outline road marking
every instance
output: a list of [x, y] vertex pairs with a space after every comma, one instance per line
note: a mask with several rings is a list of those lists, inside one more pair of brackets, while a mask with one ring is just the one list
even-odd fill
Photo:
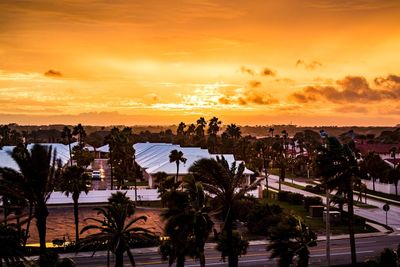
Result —
[[376, 242], [378, 241], [364, 241], [358, 242], [360, 241], [356, 241], [356, 245], [361, 244], [378, 243]]
[[[329, 255], [333, 256], [348, 255], [352, 254], [349, 252], [342, 252], [340, 253], [332, 253]], [[370, 253], [376, 252], [372, 250], [367, 250], [369, 251], [358, 251], [357, 254], [361, 254]], [[325, 254], [318, 254], [314, 255], [310, 255], [310, 257], [321, 257], [327, 255]]]

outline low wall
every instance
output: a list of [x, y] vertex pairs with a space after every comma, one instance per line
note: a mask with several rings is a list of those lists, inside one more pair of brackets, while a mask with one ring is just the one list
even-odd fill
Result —
[[[375, 181], [375, 191], [384, 193], [388, 194], [392, 194], [395, 195], [396, 193], [396, 189], [394, 184], [384, 183], [380, 183], [379, 181]], [[373, 190], [373, 184], [372, 180], [364, 180], [363, 178], [362, 182], [366, 185], [368, 189]], [[398, 191], [400, 194], [400, 183], [399, 181], [398, 187]]]
[[[112, 193], [116, 193], [118, 191], [127, 192], [127, 196], [132, 200], [136, 199], [135, 198], [135, 190], [95, 190], [87, 192], [89, 194], [81, 193], [79, 200], [79, 204], [88, 203], [104, 203], [108, 202], [108, 198], [110, 197]], [[72, 204], [73, 202], [71, 195], [68, 197], [60, 191], [54, 191], [51, 195], [47, 202], [47, 203], [51, 205], [64, 204]], [[137, 189], [137, 199], [144, 201], [155, 201], [159, 200], [157, 189]], [[258, 189], [248, 192], [248, 194], [257, 198], [259, 197], [259, 189]]]
[[[108, 198], [110, 197], [112, 193], [116, 193], [118, 191], [127, 192], [127, 196], [131, 198], [131, 200], [135, 200], [135, 190], [95, 190], [87, 192], [89, 194], [81, 193], [79, 199], [79, 203], [104, 203], [108, 202]], [[54, 191], [51, 195], [47, 203], [51, 205], [52, 204], [68, 204], [73, 203], [71, 195], [68, 197], [60, 191]], [[159, 200], [158, 195], [157, 189], [138, 189], [137, 192], [138, 200], [147, 201], [154, 201]]]

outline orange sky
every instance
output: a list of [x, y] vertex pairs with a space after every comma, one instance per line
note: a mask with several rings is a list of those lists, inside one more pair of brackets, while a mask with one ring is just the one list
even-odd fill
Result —
[[194, 121], [199, 116], [218, 116], [226, 123], [251, 124], [344, 125], [394, 125], [400, 123], [400, 5], [398, 1], [345, 0], [221, 1], [192, 0], [144, 1], [110, 0], [34, 0], [18, 1], [0, 0], [0, 123], [16, 122], [21, 124], [78, 123], [103, 125], [116, 124], [165, 124]]

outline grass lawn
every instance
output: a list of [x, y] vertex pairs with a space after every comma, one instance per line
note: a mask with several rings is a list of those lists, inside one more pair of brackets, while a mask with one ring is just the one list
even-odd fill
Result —
[[[326, 231], [325, 230], [325, 222], [323, 222], [322, 218], [311, 218], [308, 213], [305, 209], [303, 205], [292, 205], [286, 202], [279, 201], [275, 199], [264, 200], [269, 204], [276, 204], [282, 207], [285, 212], [291, 213], [301, 217], [311, 229], [319, 235], [325, 235]], [[339, 225], [331, 225], [331, 232], [333, 235], [348, 234], [348, 228], [347, 224], [341, 224]], [[376, 232], [375, 229], [367, 225], [363, 226], [359, 225], [359, 226], [355, 225], [355, 233], [365, 233]]]

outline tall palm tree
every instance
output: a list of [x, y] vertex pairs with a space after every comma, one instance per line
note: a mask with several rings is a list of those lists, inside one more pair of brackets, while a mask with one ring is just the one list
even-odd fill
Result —
[[185, 133], [185, 135], [187, 135], [189, 139], [189, 142], [192, 146], [193, 141], [193, 137], [195, 133], [196, 125], [192, 123], [193, 124], [188, 125], [187, 129]]
[[[328, 137], [326, 140], [326, 146], [321, 148], [321, 150], [317, 157], [316, 162], [318, 174], [323, 178], [323, 182], [328, 189], [337, 189], [337, 194], [341, 194], [345, 196], [348, 207], [349, 224], [348, 222], [350, 241], [351, 255], [352, 265], [355, 266], [357, 262], [356, 259], [356, 252], [355, 241], [354, 226], [353, 189], [359, 175], [359, 168], [357, 160], [358, 157], [355, 152], [354, 143], [342, 145], [338, 139], [334, 137]], [[329, 207], [329, 199], [327, 199], [327, 207]], [[328, 215], [327, 217], [327, 223], [329, 222]], [[330, 212], [328, 208], [326, 212]]]
[[115, 158], [118, 158], [113, 156], [115, 152], [117, 154], [117, 145], [119, 132], [120, 132], [118, 128], [117, 127], [113, 127], [110, 132], [105, 138], [105, 144], [108, 144], [109, 146], [109, 158], [108, 163], [110, 164], [111, 178], [110, 185], [111, 183], [111, 189], [115, 188], [114, 187], [114, 167], [116, 162]]
[[184, 265], [186, 255], [194, 256], [200, 259], [200, 266], [205, 266], [205, 258], [204, 249], [205, 243], [211, 231], [213, 224], [209, 215], [210, 209], [207, 203], [206, 197], [201, 182], [196, 182], [192, 176], [189, 176], [184, 178], [183, 187], [183, 191], [170, 191], [167, 199], [168, 209], [162, 215], [166, 220], [165, 231], [169, 238], [160, 248], [164, 259], [168, 258], [170, 266], [176, 260], [179, 267]]
[[176, 150], [172, 150], [170, 153], [169, 158], [169, 162], [171, 163], [175, 162], [176, 164], [177, 170], [176, 172], [175, 183], [178, 182], [179, 170], [179, 166], [181, 161], [183, 164], [186, 163], [187, 159], [183, 156], [183, 152], [181, 151]]
[[84, 128], [80, 122], [78, 125], [73, 128], [72, 135], [77, 136], [78, 136], [78, 142], [80, 143], [84, 143], [84, 139], [86, 138], [87, 134]]
[[220, 129], [220, 126], [222, 122], [215, 116], [209, 120], [207, 132], [209, 136], [208, 135], [208, 140], [207, 140], [210, 147], [210, 149], [214, 154], [215, 152], [215, 148], [217, 144], [217, 135]]
[[269, 128], [269, 132], [272, 138], [273, 136], [274, 138], [274, 128], [272, 127]]
[[72, 133], [71, 129], [67, 126], [64, 126], [63, 130], [61, 134], [61, 137], [66, 140], [67, 144], [68, 143], [70, 159], [70, 166], [72, 166], [72, 151], [71, 147]]
[[230, 166], [224, 157], [215, 159], [201, 159], [195, 162], [189, 169], [189, 170], [194, 176], [196, 180], [202, 182], [205, 190], [216, 197], [220, 205], [214, 209], [225, 217], [223, 228], [227, 235], [228, 253], [229, 266], [234, 267], [238, 266], [238, 255], [234, 252], [234, 248], [232, 246], [234, 223], [235, 218], [232, 209], [237, 200], [239, 200], [244, 197], [246, 193], [256, 188], [259, 184], [261, 180], [256, 181], [250, 185], [244, 187], [243, 184], [245, 179], [243, 174], [245, 167], [243, 163], [242, 163], [237, 166], [234, 161]]
[[83, 247], [94, 245], [97, 247], [102, 244], [106, 243], [108, 248], [115, 254], [115, 267], [122, 267], [124, 254], [126, 252], [129, 258], [131, 265], [135, 267], [135, 261], [132, 253], [129, 248], [129, 243], [133, 240], [140, 240], [153, 237], [153, 233], [147, 229], [135, 225], [135, 224], [146, 221], [148, 217], [144, 216], [130, 218], [135, 213], [132, 209], [133, 202], [128, 199], [125, 192], [125, 199], [118, 196], [111, 200], [107, 206], [103, 208], [95, 208], [94, 210], [104, 218], [99, 219], [95, 218], [89, 218], [85, 220], [94, 222], [94, 224], [90, 224], [86, 226], [81, 230], [81, 234], [92, 230], [97, 231], [80, 240], [80, 245]]
[[225, 131], [230, 138], [231, 138], [232, 142], [232, 154], [235, 154], [235, 149], [237, 140], [239, 140], [241, 136], [241, 131], [240, 127], [239, 127], [232, 123], [228, 125]]
[[23, 145], [15, 147], [11, 155], [19, 167], [21, 173], [29, 183], [31, 187], [32, 198], [34, 209], [34, 215], [39, 236], [40, 246], [40, 266], [42, 267], [48, 265], [45, 261], [46, 245], [46, 227], [47, 217], [49, 213], [47, 207], [46, 203], [52, 192], [54, 187], [54, 182], [58, 176], [61, 169], [61, 162], [56, 159], [56, 152], [52, 150], [52, 147], [47, 147], [35, 144], [29, 152]]
[[259, 154], [261, 157], [265, 180], [266, 184], [267, 196], [268, 198], [268, 177], [267, 168], [269, 161], [267, 158], [268, 155], [270, 151], [270, 145], [268, 141], [270, 139], [265, 139], [267, 140], [258, 140], [255, 144], [255, 149]]
[[59, 184], [60, 190], [68, 196], [71, 194], [73, 202], [74, 215], [75, 227], [75, 240], [77, 244], [79, 241], [79, 197], [82, 192], [88, 193], [88, 189], [87, 184], [90, 183], [90, 177], [85, 171], [82, 167], [74, 166], [70, 166], [65, 169], [61, 175], [59, 180]]

